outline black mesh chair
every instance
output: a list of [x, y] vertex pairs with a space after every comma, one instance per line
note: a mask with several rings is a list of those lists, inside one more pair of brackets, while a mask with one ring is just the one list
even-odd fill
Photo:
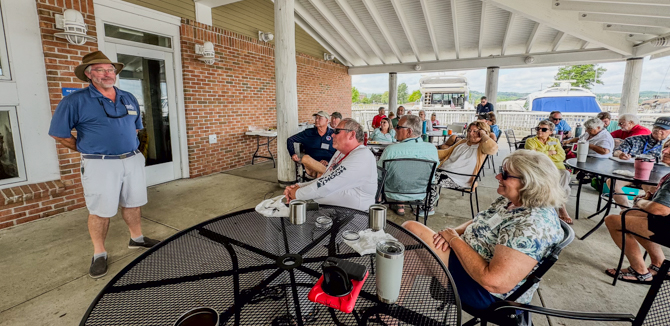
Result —
[[[383, 170], [381, 175], [378, 175], [379, 184], [378, 188], [379, 196], [379, 203], [384, 204], [404, 204], [417, 206], [416, 214], [416, 221], [419, 221], [419, 211], [424, 210], [424, 225], [427, 221], [430, 195], [432, 183], [437, 165], [437, 162], [423, 159], [407, 158], [397, 158], [383, 161]], [[388, 195], [415, 195], [420, 195], [424, 195], [423, 199], [408, 201], [401, 201], [388, 198]]]
[[[651, 238], [642, 236], [627, 229], [626, 228], [626, 224], [625, 217], [629, 212], [634, 211], [640, 211], [645, 213], [649, 216], [659, 217], [659, 216], [651, 214], [641, 209], [637, 208], [631, 208], [622, 212], [621, 217], [622, 246], [621, 250], [621, 254], [612, 285], [615, 286], [623, 263], [626, 243], [626, 234], [630, 234], [635, 236], [658, 244], [670, 248], [670, 230], [666, 230], [666, 234], [654, 234]], [[670, 218], [670, 216], [666, 216], [663, 218]], [[670, 324], [670, 320], [668, 320], [668, 324]]]
[[[488, 162], [489, 167], [491, 167], [495, 174], [495, 164], [493, 155], [489, 155], [490, 160]], [[497, 134], [496, 135], [496, 144], [498, 144], [502, 131], [499, 130]], [[496, 153], [496, 157], [498, 155], [497, 151]]]
[[[438, 187], [438, 197], [441, 192], [442, 188], [461, 192], [463, 197], [467, 192], [469, 196], [472, 217], [474, 220], [475, 214], [472, 198], [474, 193], [477, 210], [479, 213], [478, 194], [477, 190], [478, 186], [477, 180], [481, 180], [480, 175], [483, 171], [487, 163], [489, 156], [487, 156], [477, 172], [477, 174], [465, 174], [461, 173], [453, 172], [443, 169], [438, 169], [438, 172], [445, 172], [456, 175], [465, 176], [469, 177], [474, 178], [472, 184], [468, 187], [450, 187], [442, 186]], [[445, 175], [441, 175], [437, 181], [438, 184], [447, 177]]]
[[505, 129], [504, 132], [506, 136], [507, 141], [510, 148], [510, 152], [512, 152], [516, 149], [518, 145], [522, 143], [521, 141], [517, 141], [514, 133], [513, 129]]
[[[559, 310], [517, 303], [515, 302], [503, 301], [496, 303], [489, 308], [492, 311], [491, 316], [495, 316], [500, 314], [511, 313], [520, 310], [528, 314], [533, 313], [561, 318], [581, 320], [615, 322], [627, 322], [634, 326], [650, 325], [665, 326], [670, 324], [670, 279], [667, 275], [670, 265], [670, 260], [665, 260], [661, 266], [658, 275], [662, 277], [655, 277], [651, 284], [646, 296], [636, 315], [619, 313], [583, 312]], [[485, 326], [489, 321], [487, 317], [487, 320], [482, 320], [482, 325]], [[516, 325], [526, 325], [524, 324], [513, 324]]]
[[499, 311], [501, 307], [508, 305], [522, 305], [513, 301], [516, 300], [524, 294], [534, 285], [540, 282], [545, 273], [555, 264], [562, 250], [570, 244], [574, 239], [574, 232], [568, 224], [561, 220], [559, 220], [561, 227], [564, 232], [564, 239], [554, 247], [539, 263], [538, 267], [527, 276], [525, 282], [504, 301], [500, 301], [493, 304], [485, 310], [480, 310], [472, 308], [462, 304], [462, 309], [475, 318], [463, 324], [465, 326], [471, 326], [475, 325], [480, 321], [483, 326], [488, 322], [503, 326], [512, 325], [532, 325], [530, 312], [526, 311], [519, 313], [513, 309]]

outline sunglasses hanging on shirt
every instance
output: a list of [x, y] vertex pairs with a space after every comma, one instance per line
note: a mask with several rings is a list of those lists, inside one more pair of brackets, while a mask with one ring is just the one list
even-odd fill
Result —
[[[113, 115], [109, 114], [104, 105], [104, 103], [102, 99], [98, 99], [99, 102], [103, 110], [107, 116], [107, 117], [111, 118], [116, 119], [122, 118], [128, 115], [129, 115], [129, 113], [126, 102], [123, 96], [121, 96], [120, 99], [123, 106], [125, 110], [125, 112], [120, 115]], [[116, 108], [116, 103], [113, 102], [114, 108]]]

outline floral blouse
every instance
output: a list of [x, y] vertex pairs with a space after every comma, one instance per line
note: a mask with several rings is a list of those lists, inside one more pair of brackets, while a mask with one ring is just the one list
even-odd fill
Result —
[[[542, 260], [555, 245], [562, 241], [564, 234], [560, 224], [557, 212], [554, 208], [537, 208], [531, 209], [523, 207], [515, 208], [510, 211], [506, 208], [511, 201], [502, 196], [493, 203], [489, 209], [478, 214], [462, 235], [463, 240], [488, 262], [494, 257], [496, 245], [500, 244], [521, 252], [538, 261]], [[535, 284], [532, 288], [515, 301], [521, 303], [529, 303], [539, 284]], [[495, 297], [503, 299], [510, 295], [525, 282], [525, 278], [515, 286], [510, 292], [502, 294], [490, 293]], [[537, 264], [533, 269], [537, 268]]]

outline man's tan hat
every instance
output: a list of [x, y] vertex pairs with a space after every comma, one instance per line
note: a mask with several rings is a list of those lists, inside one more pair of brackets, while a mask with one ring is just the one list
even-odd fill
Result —
[[74, 72], [77, 78], [86, 82], [90, 81], [84, 72], [89, 65], [96, 64], [111, 64], [115, 66], [117, 75], [120, 73], [124, 66], [124, 63], [115, 63], [110, 60], [100, 51], [95, 51], [84, 56], [82, 60], [82, 64], [76, 67]]
[[315, 116], [321, 116], [327, 119], [331, 118], [330, 117], [330, 116], [327, 112], [323, 111], [320, 111], [312, 115]]

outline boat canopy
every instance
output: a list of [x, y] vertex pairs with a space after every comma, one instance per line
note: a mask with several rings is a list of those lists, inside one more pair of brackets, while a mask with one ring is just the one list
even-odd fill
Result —
[[591, 96], [562, 96], [560, 97], [542, 97], [533, 99], [532, 104], [532, 111], [541, 111], [548, 112], [555, 111], [585, 113], [596, 113], [601, 112], [600, 106], [598, 104], [595, 97]]

